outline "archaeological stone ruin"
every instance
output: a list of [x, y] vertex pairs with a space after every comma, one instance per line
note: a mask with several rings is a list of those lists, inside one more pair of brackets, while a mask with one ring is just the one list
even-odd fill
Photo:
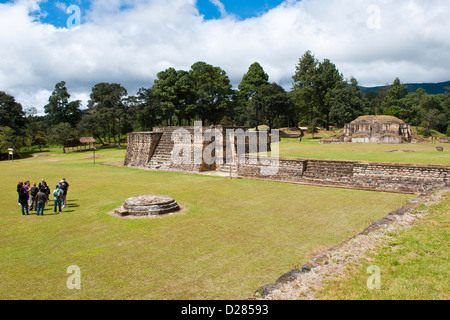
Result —
[[389, 144], [410, 143], [411, 141], [411, 131], [410, 126], [403, 121], [393, 116], [363, 116], [355, 120], [349, 124], [346, 124], [344, 130], [344, 142], [363, 143], [385, 143]]
[[[230, 177], [300, 184], [387, 192], [410, 193], [424, 193], [441, 188], [450, 188], [450, 166], [364, 162], [360, 161], [346, 161], [288, 158], [274, 156], [254, 155], [265, 150], [271, 151], [270, 144], [277, 146], [278, 140], [268, 139], [269, 135], [255, 135], [246, 129], [244, 137], [240, 142], [231, 135], [227, 135], [228, 130], [235, 130], [237, 128], [215, 127], [215, 138], [211, 139], [205, 134], [212, 128], [202, 127], [196, 131], [194, 127], [164, 127], [155, 129], [151, 132], [129, 133], [128, 138], [128, 145], [124, 166], [144, 168], [149, 170], [187, 172], [193, 173], [210, 172], [217, 174], [229, 173]], [[346, 126], [345, 133], [340, 139], [339, 143], [350, 142], [376, 142], [380, 143], [411, 142], [411, 134], [409, 126], [393, 117], [362, 117]], [[200, 154], [210, 154], [217, 157], [213, 163], [204, 158], [196, 159], [195, 150], [200, 150]], [[222, 142], [221, 148], [211, 152], [210, 146], [215, 139]], [[179, 156], [189, 160], [181, 163], [174, 161]], [[181, 129], [182, 139], [175, 133]], [[243, 133], [245, 128], [240, 129]]]
[[325, 139], [320, 142], [324, 144], [337, 143], [373, 143], [394, 144], [409, 143], [416, 142], [411, 132], [410, 125], [404, 122], [404, 121], [392, 116], [363, 116], [358, 118], [350, 123], [345, 125], [343, 134]]
[[114, 214], [121, 217], [133, 216], [136, 217], [151, 217], [163, 215], [172, 213], [176, 212], [180, 210], [178, 203], [172, 197], [159, 195], [144, 195], [130, 198], [126, 200], [122, 206], [114, 211]]
[[[162, 127], [154, 128], [152, 132], [137, 132], [128, 134], [128, 145], [124, 163], [124, 166], [147, 168], [147, 169], [189, 172], [222, 171], [226, 172], [230, 170], [235, 171], [233, 164], [235, 164], [239, 149], [238, 145], [244, 146], [240, 154], [256, 153], [262, 150], [270, 152], [271, 142], [268, 132], [262, 134], [245, 127], [229, 127], [218, 126], [214, 127]], [[221, 146], [216, 155], [213, 143]], [[202, 155], [210, 155], [216, 159], [209, 159]], [[237, 133], [242, 133], [243, 140], [237, 137]], [[257, 146], [256, 150], [252, 150], [253, 145]]]

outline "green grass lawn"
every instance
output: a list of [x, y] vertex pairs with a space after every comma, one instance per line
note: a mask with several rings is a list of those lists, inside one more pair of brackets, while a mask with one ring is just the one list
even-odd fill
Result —
[[[279, 144], [279, 154], [281, 157], [294, 158], [301, 158], [339, 160], [346, 160], [380, 162], [444, 165], [450, 165], [450, 145], [446, 144], [434, 144], [430, 143], [424, 144], [355, 144], [351, 143], [339, 144], [319, 144], [319, 139], [312, 139], [307, 135], [300, 143], [297, 139], [289, 138], [282, 138], [282, 143]], [[435, 146], [444, 146], [444, 152], [438, 152]]]
[[[285, 272], [299, 267], [308, 260], [308, 255], [318, 249], [335, 245], [361, 231], [371, 223], [411, 200], [413, 195], [381, 193], [233, 179], [190, 174], [166, 173], [99, 165], [124, 159], [125, 150], [110, 149], [98, 150], [96, 165], [91, 158], [92, 152], [62, 154], [59, 150], [52, 149], [43, 156], [11, 162], [0, 162], [0, 171], [6, 188], [0, 195], [0, 259], [0, 299], [239, 299], [248, 297], [261, 286], [274, 281]], [[62, 214], [54, 215], [48, 206], [43, 217], [21, 215], [17, 200], [16, 186], [18, 181], [38, 182], [44, 177], [52, 188], [64, 176], [70, 184], [67, 207]], [[153, 219], [121, 219], [110, 216], [108, 212], [122, 204], [126, 198], [146, 194], [160, 194], [174, 197], [186, 210], [181, 214]], [[69, 290], [66, 286], [68, 266], [77, 265], [81, 271], [81, 290]]]
[[[429, 210], [430, 214], [425, 218], [421, 220], [412, 228], [406, 231], [402, 231], [391, 234], [391, 240], [384, 246], [378, 249], [376, 254], [371, 254], [368, 259], [359, 263], [350, 265], [342, 276], [337, 279], [327, 281], [323, 290], [316, 293], [316, 298], [320, 299], [379, 300], [446, 300], [450, 299], [449, 263], [450, 239], [449, 235], [450, 217], [450, 193], [446, 193], [445, 200], [440, 203], [432, 206]], [[366, 272], [369, 266], [374, 265], [380, 267], [380, 289], [369, 290], [366, 285], [367, 280], [370, 275]]]

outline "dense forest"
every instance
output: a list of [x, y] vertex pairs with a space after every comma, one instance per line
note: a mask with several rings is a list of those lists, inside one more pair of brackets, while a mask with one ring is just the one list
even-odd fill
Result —
[[320, 61], [308, 50], [300, 59], [296, 66], [291, 90], [287, 91], [277, 83], [269, 82], [269, 76], [258, 62], [253, 63], [244, 75], [237, 89], [233, 88], [225, 71], [219, 67], [198, 61], [188, 70], [176, 70], [172, 68], [159, 72], [151, 87], [140, 89], [135, 96], [128, 95], [126, 88], [117, 83], [98, 83], [92, 89], [87, 109], [81, 110], [81, 101], [71, 101], [65, 81], [58, 82], [44, 107], [45, 115], [38, 115], [36, 107], [24, 110], [14, 97], [0, 90], [0, 152], [5, 152], [9, 148], [41, 148], [49, 144], [63, 145], [82, 136], [92, 136], [101, 144], [119, 144], [129, 131], [150, 131], [154, 126], [169, 126], [192, 125], [198, 119], [205, 125], [230, 125], [254, 127], [265, 125], [271, 128], [306, 126], [311, 127], [338, 128], [362, 115], [390, 115], [398, 117], [413, 126], [419, 127], [425, 137], [435, 133], [450, 135], [449, 123], [450, 117], [450, 88], [443, 94], [428, 94], [423, 87], [409, 93], [407, 87], [397, 77], [390, 86], [363, 91], [355, 78], [346, 79], [329, 59]]
[[[428, 94], [444, 94], [446, 91], [449, 86], [450, 88], [450, 81], [445, 81], [447, 82], [431, 83], [407, 83], [403, 84], [408, 88], [408, 93], [417, 91], [417, 89], [421, 88], [425, 90]], [[385, 88], [389, 86], [387, 85], [385, 86], [365, 87], [361, 87], [363, 94], [365, 94], [370, 91], [379, 92], [380, 89], [384, 87]]]

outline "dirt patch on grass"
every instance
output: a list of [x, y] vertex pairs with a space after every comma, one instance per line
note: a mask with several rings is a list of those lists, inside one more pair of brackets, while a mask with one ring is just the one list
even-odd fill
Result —
[[[92, 155], [90, 156], [82, 159], [89, 160], [91, 160], [95, 157]], [[95, 159], [103, 158], [103, 156], [101, 155], [97, 155], [96, 154]]]
[[46, 157], [50, 157], [55, 155], [53, 154], [49, 154], [41, 153], [40, 154], [36, 154], [32, 155], [33, 158]]
[[119, 162], [103, 163], [99, 164], [101, 165], [106, 166], [121, 167], [124, 167], [123, 162], [119, 161], [121, 162], [117, 161]]

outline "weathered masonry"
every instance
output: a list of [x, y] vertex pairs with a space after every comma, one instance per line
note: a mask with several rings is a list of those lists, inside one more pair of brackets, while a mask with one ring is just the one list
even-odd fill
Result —
[[[270, 181], [287, 182], [314, 185], [387, 192], [408, 193], [421, 193], [438, 189], [450, 187], [450, 167], [437, 165], [423, 165], [345, 161], [302, 159], [273, 159], [267, 158], [265, 162], [262, 158], [257, 164], [252, 164], [248, 161], [244, 164], [238, 165], [237, 171], [240, 178], [262, 179]], [[276, 175], [265, 176], [261, 175], [261, 168], [270, 164], [278, 163], [278, 171]]]
[[395, 144], [402, 143], [408, 143], [412, 141], [412, 136], [410, 126], [403, 121], [395, 117], [389, 116], [363, 116], [350, 123], [345, 125], [344, 134], [344, 142], [363, 143], [391, 143]]
[[345, 125], [343, 134], [331, 137], [321, 140], [322, 144], [343, 143], [349, 142], [356, 143], [378, 143], [389, 144], [412, 143], [418, 143], [417, 138], [413, 136], [409, 124], [393, 116], [362, 116], [348, 124]]
[[[257, 132], [250, 132], [246, 127], [228, 127], [218, 126], [216, 127], [162, 127], [154, 128], [152, 132], [140, 132], [128, 134], [128, 145], [124, 165], [134, 167], [143, 167], [158, 170], [165, 170], [187, 172], [198, 172], [234, 169], [229, 158], [236, 159], [237, 146], [240, 142], [244, 149], [243, 153], [258, 152], [263, 144], [266, 151], [270, 151], [270, 138], [268, 134], [264, 136], [268, 139], [259, 142], [260, 136]], [[223, 148], [221, 155], [216, 155], [214, 151], [210, 153], [221, 160], [213, 163], [202, 157], [199, 161], [195, 161], [197, 158], [196, 150], [200, 150], [202, 156], [204, 152], [216, 139], [222, 139], [221, 144]], [[232, 142], [228, 135], [229, 131], [235, 131], [239, 130], [246, 136], [242, 142], [235, 136]], [[187, 161], [178, 163], [172, 159], [174, 153], [181, 157], [187, 157]], [[205, 139], [207, 132], [211, 132], [212, 128], [215, 135], [209, 139]], [[182, 154], [184, 150], [190, 150], [190, 154]], [[256, 145], [259, 150], [252, 150], [252, 145]], [[181, 137], [176, 134], [183, 133]], [[255, 137], [256, 140], [251, 139]]]
[[[217, 171], [227, 173], [235, 177], [247, 179], [259, 179], [272, 181], [344, 188], [388, 192], [411, 193], [420, 193], [438, 189], [450, 187], [450, 166], [385, 163], [307, 159], [274, 158], [248, 155], [255, 152], [250, 146], [250, 140], [245, 140], [244, 147], [245, 151], [243, 158], [241, 153], [237, 153], [239, 143], [235, 140], [230, 143], [230, 149], [226, 148], [227, 136], [227, 129], [237, 128], [216, 127], [224, 146], [221, 162], [211, 164], [202, 158], [200, 162], [194, 161], [195, 156], [194, 151], [196, 147], [203, 151], [213, 142], [204, 139], [204, 134], [210, 127], [202, 127], [198, 133], [193, 127], [181, 127], [188, 134], [188, 140], [176, 142], [177, 147], [189, 144], [190, 155], [186, 155], [190, 161], [181, 164], [173, 162], [172, 153], [178, 153], [173, 140], [173, 134], [179, 127], [155, 128], [153, 132], [130, 133], [128, 137], [128, 147], [124, 163], [125, 166], [140, 167], [155, 170], [187, 172], [194, 172]], [[270, 151], [270, 139], [261, 142], [267, 143], [267, 150]], [[231, 157], [232, 161], [228, 161], [227, 154]], [[256, 141], [259, 147], [261, 141]]]

